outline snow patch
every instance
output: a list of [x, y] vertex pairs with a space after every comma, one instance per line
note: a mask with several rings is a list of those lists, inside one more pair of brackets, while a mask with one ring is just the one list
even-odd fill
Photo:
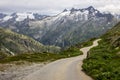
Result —
[[88, 12], [87, 10], [82, 13], [84, 14], [89, 14], [89, 10]]
[[16, 21], [22, 21], [27, 18], [31, 19], [35, 19], [34, 15], [32, 14], [34, 13], [17, 13], [18, 18], [17, 16]]
[[70, 15], [70, 11], [65, 11], [67, 12], [64, 12], [59, 15], [64, 16]]
[[7, 21], [13, 17], [11, 16], [7, 16], [3, 18], [3, 21]]

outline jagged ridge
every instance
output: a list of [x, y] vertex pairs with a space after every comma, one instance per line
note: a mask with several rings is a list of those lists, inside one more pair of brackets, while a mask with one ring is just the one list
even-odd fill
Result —
[[117, 20], [112, 14], [108, 13], [102, 13], [93, 7], [91, 5], [90, 7], [82, 9], [77, 9], [73, 8], [70, 10], [65, 9], [62, 13], [59, 14], [54, 16], [50, 16], [45, 18], [41, 20], [34, 20], [26, 19], [23, 21], [15, 22], [10, 21], [3, 23], [0, 24], [1, 25], [6, 28], [8, 28], [16, 32], [24, 34], [30, 36], [35, 39], [41, 42], [46, 45], [56, 45], [62, 47], [70, 46], [71, 45], [75, 44], [79, 42], [82, 42], [90, 38], [97, 37], [103, 34], [115, 24], [117, 23]]

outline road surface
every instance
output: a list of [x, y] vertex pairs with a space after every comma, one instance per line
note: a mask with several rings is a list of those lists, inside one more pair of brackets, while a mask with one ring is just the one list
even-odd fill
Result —
[[92, 78], [88, 76], [82, 71], [82, 67], [83, 61], [86, 57], [87, 56], [87, 52], [92, 48], [98, 45], [98, 41], [101, 39], [98, 39], [94, 41], [92, 46], [88, 47], [87, 47], [80, 49], [83, 53], [83, 55], [75, 57], [65, 59], [61, 59], [54, 62], [48, 64], [39, 70], [33, 73], [29, 73], [31, 74], [27, 76], [22, 80], [92, 80]]

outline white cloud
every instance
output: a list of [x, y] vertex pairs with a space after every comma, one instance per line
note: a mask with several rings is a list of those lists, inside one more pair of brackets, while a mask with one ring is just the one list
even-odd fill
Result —
[[[69, 9], [73, 7], [80, 8], [91, 6], [91, 5], [98, 9], [99, 9], [103, 11], [111, 11], [116, 12], [117, 10], [117, 13], [120, 6], [115, 7], [117, 6], [115, 5], [120, 5], [120, 0], [1, 0], [0, 3], [0, 11], [4, 11], [5, 12], [10, 11], [8, 12], [12, 11], [10, 12], [23, 11], [31, 11], [43, 13], [48, 14], [55, 14], [60, 12], [64, 9], [67, 8]], [[112, 8], [109, 8], [110, 7]]]
[[116, 5], [110, 4], [111, 5], [107, 5], [99, 8], [98, 9], [104, 12], [106, 11], [114, 13], [120, 13], [120, 5]]

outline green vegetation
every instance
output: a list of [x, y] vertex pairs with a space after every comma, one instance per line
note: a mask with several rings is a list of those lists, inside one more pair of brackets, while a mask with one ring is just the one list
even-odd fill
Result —
[[84, 60], [83, 69], [87, 74], [91, 76], [96, 80], [120, 80], [120, 23], [116, 25], [113, 29], [109, 30], [106, 34], [101, 37], [103, 39], [99, 42], [99, 46], [98, 46], [94, 48], [89, 51], [89, 55], [88, 55], [87, 59]]
[[77, 56], [83, 54], [80, 50], [80, 48], [75, 46], [71, 46], [71, 47], [65, 50], [60, 52], [60, 55], [64, 55], [70, 57]]
[[79, 48], [87, 47], [92, 45], [94, 40], [97, 38], [93, 38], [89, 40], [81, 43], [76, 44], [75, 46]]
[[54, 61], [58, 59], [65, 58], [67, 58], [77, 56], [82, 54], [82, 53], [78, 48], [74, 47], [72, 47], [68, 48], [68, 49], [63, 51], [58, 54], [48, 53], [35, 53], [29, 54], [31, 53], [27, 54], [22, 54], [15, 56], [7, 57], [3, 59], [0, 60], [0, 63], [7, 63], [17, 61], [22, 61], [35, 62], [39, 62]]
[[[27, 36], [13, 32], [13, 31], [6, 29], [0, 28], [0, 53], [4, 53], [5, 54], [8, 56], [15, 55], [23, 53], [33, 53], [38, 52], [36, 53], [47, 52], [45, 51], [52, 53], [56, 53], [60, 51], [60, 48], [55, 46], [45, 46], [31, 38]], [[0, 55], [1, 57], [2, 55], [0, 54]]]
[[73, 46], [67, 49], [60, 52], [60, 48], [55, 46], [45, 46], [36, 41], [29, 37], [19, 34], [16, 33], [9, 30], [4, 29], [0, 28], [0, 63], [7, 63], [17, 61], [23, 61], [36, 62], [40, 62], [53, 61], [58, 59], [71, 57], [80, 55], [81, 54], [83, 53], [79, 50], [79, 48], [75, 46]]

